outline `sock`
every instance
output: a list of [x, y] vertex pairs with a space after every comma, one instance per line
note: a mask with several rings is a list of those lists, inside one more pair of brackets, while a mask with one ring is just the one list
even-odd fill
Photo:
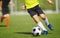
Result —
[[47, 17], [44, 21], [47, 26], [49, 25], [49, 24]]
[[46, 29], [41, 22], [38, 22], [38, 25], [42, 30], [47, 31]]
[[5, 23], [6, 27], [7, 27], [9, 23], [9, 17], [7, 17], [6, 20], [6, 25]]
[[3, 21], [5, 17], [3, 15], [0, 20], [0, 22], [4, 22]]

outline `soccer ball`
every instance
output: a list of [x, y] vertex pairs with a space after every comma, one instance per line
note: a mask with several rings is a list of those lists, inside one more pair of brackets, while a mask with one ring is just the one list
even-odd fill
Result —
[[39, 27], [33, 27], [32, 32], [33, 36], [37, 36], [41, 35], [42, 29]]

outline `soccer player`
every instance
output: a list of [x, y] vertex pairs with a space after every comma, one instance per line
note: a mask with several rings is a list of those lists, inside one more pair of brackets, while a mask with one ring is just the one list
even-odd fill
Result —
[[5, 26], [8, 27], [9, 23], [9, 13], [10, 13], [8, 5], [10, 4], [10, 0], [2, 0], [2, 15], [0, 19], [0, 23], [3, 22], [4, 19], [6, 19]]
[[[28, 12], [33, 19], [39, 27], [43, 30], [43, 34], [46, 34], [47, 36], [48, 32], [47, 29], [43, 26], [42, 22], [39, 20], [38, 16], [40, 16], [44, 21], [47, 26], [50, 30], [53, 30], [53, 26], [49, 23], [47, 18], [45, 14], [42, 10], [40, 6], [39, 5], [39, 1], [37, 0], [25, 0], [25, 6], [21, 6], [24, 8], [21, 9], [25, 9], [26, 8]], [[51, 0], [47, 0], [49, 4], [52, 4], [53, 2]]]

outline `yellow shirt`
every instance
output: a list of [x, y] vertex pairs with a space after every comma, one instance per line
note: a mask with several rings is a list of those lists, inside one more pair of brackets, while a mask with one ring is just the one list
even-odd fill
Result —
[[40, 3], [39, 2], [38, 0], [25, 0], [25, 4], [27, 9], [32, 8]]

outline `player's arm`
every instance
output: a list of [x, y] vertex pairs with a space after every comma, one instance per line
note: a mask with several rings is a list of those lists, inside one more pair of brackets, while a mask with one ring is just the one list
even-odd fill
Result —
[[53, 4], [52, 0], [47, 0], [47, 1], [49, 4]]

